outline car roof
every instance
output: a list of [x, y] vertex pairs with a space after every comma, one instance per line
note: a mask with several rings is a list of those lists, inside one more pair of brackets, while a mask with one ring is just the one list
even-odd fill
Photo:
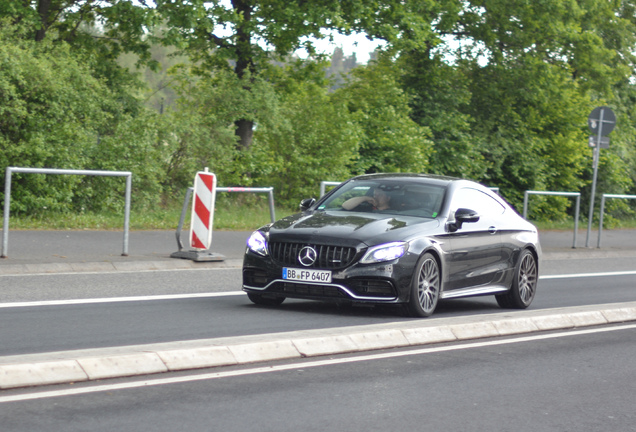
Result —
[[391, 181], [398, 181], [406, 179], [439, 186], [447, 188], [452, 191], [464, 187], [470, 187], [480, 190], [501, 202], [504, 206], [508, 206], [507, 202], [483, 184], [470, 180], [449, 176], [429, 174], [405, 173], [377, 173], [373, 174], [366, 174], [357, 176], [350, 179], [350, 181], [370, 180]]
[[406, 179], [418, 181], [419, 180], [423, 182], [437, 184], [441, 186], [446, 186], [450, 183], [457, 181], [461, 181], [463, 179], [447, 176], [428, 174], [402, 173], [378, 173], [374, 174], [365, 174], [354, 177], [350, 180], [392, 180], [397, 181]]

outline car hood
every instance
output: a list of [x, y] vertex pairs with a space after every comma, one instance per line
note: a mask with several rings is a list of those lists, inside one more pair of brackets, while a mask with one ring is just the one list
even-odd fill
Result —
[[335, 211], [316, 211], [296, 214], [282, 219], [269, 226], [269, 235], [270, 241], [285, 241], [304, 242], [320, 244], [336, 244], [356, 246], [362, 243], [369, 246], [392, 241], [408, 240], [416, 234], [433, 233], [441, 225], [437, 219], [426, 219], [418, 217], [393, 215], [393, 214], [351, 212]]

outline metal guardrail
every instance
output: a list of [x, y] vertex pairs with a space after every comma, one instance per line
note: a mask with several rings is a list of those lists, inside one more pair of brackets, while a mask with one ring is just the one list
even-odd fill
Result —
[[[257, 188], [251, 187], [217, 187], [216, 192], [252, 193], [269, 193], [269, 198], [268, 200], [269, 204], [271, 223], [275, 222], [275, 209], [273, 192], [274, 188], [272, 187]], [[192, 194], [194, 189], [193, 187], [189, 187], [186, 192], [179, 223], [176, 233], [176, 238], [179, 252], [184, 248], [181, 240], [181, 234]]]
[[597, 248], [600, 248], [601, 242], [602, 233], [603, 225], [604, 212], [605, 202], [606, 198], [629, 199], [636, 199], [636, 195], [632, 195], [610, 194], [603, 194], [601, 201], [600, 213], [599, 222], [599, 230], [597, 242]]
[[573, 243], [572, 248], [576, 248], [579, 215], [580, 211], [580, 199], [581, 195], [580, 192], [564, 192], [542, 191], [526, 191], [524, 194], [523, 215], [523, 219], [527, 219], [528, 207], [528, 201], [529, 195], [544, 195], [557, 196], [576, 197], [576, 202], [574, 224], [574, 228]]
[[123, 249], [122, 256], [128, 256], [129, 232], [132, 172], [114, 171], [84, 170], [60, 169], [37, 168], [7, 167], [5, 179], [4, 211], [2, 251], [0, 258], [6, 258], [8, 251], [8, 243], [9, 223], [12, 173], [44, 174], [65, 175], [80, 175], [97, 176], [120, 177], [126, 177], [125, 208]]
[[264, 187], [260, 188], [256, 187], [217, 187], [215, 191], [220, 192], [246, 193], [268, 193], [269, 195], [268, 199], [271, 221], [275, 223], [275, 214], [274, 197], [273, 193], [274, 189], [273, 187]]

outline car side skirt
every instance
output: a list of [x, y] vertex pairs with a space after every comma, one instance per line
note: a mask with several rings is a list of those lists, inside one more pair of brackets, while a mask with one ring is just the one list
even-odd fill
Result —
[[500, 285], [495, 285], [491, 286], [487, 286], [474, 288], [474, 287], [462, 289], [453, 290], [446, 292], [442, 292], [441, 297], [443, 299], [449, 299], [463, 297], [481, 296], [499, 294], [507, 292], [510, 288], [506, 286]]

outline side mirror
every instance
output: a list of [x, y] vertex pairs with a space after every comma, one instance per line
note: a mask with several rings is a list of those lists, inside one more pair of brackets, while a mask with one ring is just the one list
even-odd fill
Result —
[[299, 206], [301, 211], [306, 211], [316, 203], [316, 199], [314, 198], [308, 198], [301, 201]]
[[479, 214], [475, 211], [470, 209], [464, 208], [458, 208], [455, 213], [455, 222], [448, 223], [448, 228], [450, 232], [455, 232], [460, 229], [464, 223], [473, 223], [478, 222], [480, 218]]

